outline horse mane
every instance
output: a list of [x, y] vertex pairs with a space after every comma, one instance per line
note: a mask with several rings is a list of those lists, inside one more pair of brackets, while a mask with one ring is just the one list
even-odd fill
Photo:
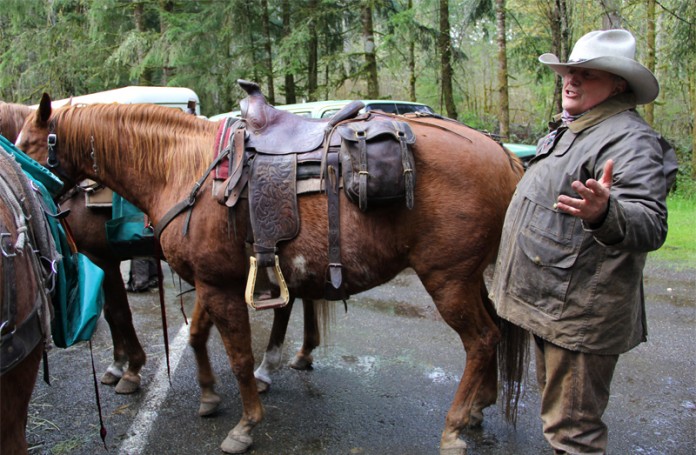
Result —
[[192, 184], [201, 176], [213, 158], [213, 144], [217, 127], [216, 123], [201, 119], [174, 108], [145, 104], [92, 104], [60, 107], [56, 110], [50, 121], [58, 137], [60, 153], [74, 159], [81, 150], [93, 150], [96, 163], [99, 167], [108, 166], [111, 172], [118, 174], [136, 169], [143, 169], [150, 177], [172, 184]]
[[0, 134], [14, 144], [27, 116], [34, 111], [32, 108], [25, 105], [0, 101]]

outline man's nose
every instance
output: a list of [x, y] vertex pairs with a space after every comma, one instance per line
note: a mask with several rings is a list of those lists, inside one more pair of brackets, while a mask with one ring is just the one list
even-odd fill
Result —
[[573, 73], [567, 73], [565, 76], [567, 81], [572, 84], [574, 85], [578, 85], [581, 81], [581, 79], [577, 74]]

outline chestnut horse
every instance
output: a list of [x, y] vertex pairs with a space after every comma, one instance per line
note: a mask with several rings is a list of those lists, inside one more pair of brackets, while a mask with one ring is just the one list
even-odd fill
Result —
[[[413, 210], [397, 205], [364, 213], [340, 194], [341, 248], [345, 283], [351, 295], [385, 283], [405, 268], [411, 267], [421, 280], [445, 322], [459, 335], [466, 353], [465, 369], [446, 418], [440, 446], [442, 453], [466, 453], [466, 443], [459, 437], [467, 426], [481, 423], [483, 409], [497, 401], [497, 377], [496, 348], [502, 332], [515, 329], [496, 317], [484, 284], [484, 270], [495, 259], [506, 208], [523, 170], [520, 161], [488, 137], [461, 124], [438, 118], [408, 119], [417, 138], [413, 151], [418, 179]], [[161, 248], [171, 267], [196, 288], [197, 305], [208, 314], [221, 335], [232, 370], [238, 382], [243, 410], [241, 420], [228, 434], [220, 447], [227, 453], [240, 453], [252, 446], [252, 429], [262, 420], [264, 412], [254, 378], [249, 315], [244, 296], [249, 259], [245, 253], [248, 223], [238, 222], [234, 234], [228, 227], [228, 210], [212, 197], [212, 179], [207, 179], [191, 200], [192, 186], [210, 164], [218, 125], [171, 109], [146, 105], [101, 105], [62, 107], [53, 112], [49, 96], [44, 94], [37, 112], [28, 118], [17, 144], [38, 161], [47, 162], [47, 136], [54, 133], [58, 144], [51, 150], [62, 174], [76, 181], [89, 177], [108, 186], [142, 209], [156, 226], [176, 203], [189, 199], [193, 204], [191, 216], [177, 216], [160, 236]], [[322, 298], [328, 255], [326, 194], [318, 193], [298, 197], [301, 226], [298, 237], [278, 245], [280, 267], [292, 296], [311, 299]], [[517, 362], [499, 365], [505, 379], [515, 378]], [[248, 203], [243, 198], [236, 207], [235, 218], [245, 220], [248, 215]], [[502, 361], [519, 359], [518, 345], [508, 344], [511, 350], [499, 356]], [[503, 386], [516, 387], [515, 383], [507, 382]]]
[[27, 454], [26, 429], [28, 408], [49, 330], [52, 311], [49, 291], [54, 278], [52, 264], [59, 258], [37, 194], [13, 157], [0, 146], [0, 251], [0, 448], [3, 454]]
[[[70, 212], [68, 219], [78, 249], [104, 271], [103, 287], [104, 293], [104, 316], [109, 326], [113, 344], [113, 361], [101, 378], [102, 383], [115, 386], [115, 392], [126, 394], [138, 391], [140, 381], [139, 373], [146, 361], [146, 355], [140, 343], [134, 328], [126, 291], [121, 274], [120, 267], [121, 259], [110, 247], [106, 237], [105, 224], [111, 217], [111, 207], [87, 207], [85, 203], [85, 190], [77, 184], [58, 201], [61, 210]], [[10, 142], [15, 142], [25, 120], [34, 109], [21, 104], [0, 102], [0, 131]]]
[[[101, 378], [102, 384], [115, 385], [115, 393], [130, 394], [139, 390], [141, 378], [139, 373], [146, 361], [146, 356], [136, 333], [120, 268], [122, 256], [114, 252], [106, 237], [105, 224], [112, 216], [111, 207], [87, 206], [85, 202], [85, 191], [90, 190], [78, 184], [70, 189], [59, 201], [61, 210], [69, 212], [68, 220], [78, 249], [104, 271], [104, 315], [110, 330], [113, 346], [113, 361]], [[207, 343], [212, 323], [205, 312], [196, 307], [191, 318], [190, 341], [198, 363], [198, 379], [202, 394], [198, 415], [207, 416], [215, 413], [222, 398], [214, 390], [215, 378], [208, 360]], [[305, 331], [303, 344], [289, 365], [296, 369], [309, 369], [313, 361], [312, 352], [320, 343], [321, 337], [319, 319], [324, 323], [320, 327], [328, 331], [327, 322], [330, 314], [322, 302], [303, 299]], [[274, 321], [263, 361], [255, 372], [259, 391], [266, 392], [272, 381], [270, 375], [272, 371], [280, 367], [281, 353], [292, 308], [291, 303], [286, 307], [275, 310]], [[25, 120], [34, 109], [21, 104], [0, 102], [0, 130], [9, 142], [15, 142]]]

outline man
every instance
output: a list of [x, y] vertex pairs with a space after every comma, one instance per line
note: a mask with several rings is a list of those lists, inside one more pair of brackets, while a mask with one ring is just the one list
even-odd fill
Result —
[[635, 60], [635, 38], [626, 30], [592, 31], [577, 41], [567, 63], [561, 63], [555, 55], [545, 54], [538, 59], [563, 77], [563, 111], [554, 130], [537, 144], [537, 152], [513, 197], [506, 216], [491, 294], [499, 315], [534, 335], [538, 383], [541, 391], [541, 413], [544, 435], [556, 453], [606, 453], [608, 431], [602, 419], [610, 394], [610, 385], [618, 356], [647, 339], [642, 280], [642, 272], [648, 252], [661, 247], [667, 235], [666, 195], [676, 175], [676, 156], [673, 149], [635, 112], [636, 105], [653, 102], [660, 89], [653, 74]]

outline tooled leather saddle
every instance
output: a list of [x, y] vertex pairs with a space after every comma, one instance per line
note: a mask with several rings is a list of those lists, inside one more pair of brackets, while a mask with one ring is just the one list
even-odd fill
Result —
[[[404, 201], [412, 209], [415, 180], [415, 172], [411, 147], [416, 139], [408, 124], [389, 114], [366, 113], [357, 115], [364, 105], [360, 100], [350, 103], [329, 119], [309, 119], [269, 106], [257, 83], [239, 79], [238, 83], [248, 96], [241, 101], [241, 118], [229, 118], [221, 124], [218, 134], [215, 159], [209, 170], [215, 169], [215, 198], [232, 210], [242, 196], [248, 199], [251, 238], [247, 239], [253, 249], [245, 294], [246, 303], [257, 310], [282, 307], [289, 302], [289, 292], [279, 264], [278, 243], [296, 238], [299, 230], [298, 194], [304, 192], [327, 192], [328, 230], [328, 259], [324, 297], [328, 300], [346, 300], [349, 296], [344, 285], [340, 250], [339, 191], [343, 185], [347, 197], [363, 210], [395, 201]], [[259, 268], [272, 268], [280, 295], [262, 297], [254, 291]], [[187, 199], [177, 204], [156, 228], [156, 236], [176, 214], [192, 206], [203, 177]]]

